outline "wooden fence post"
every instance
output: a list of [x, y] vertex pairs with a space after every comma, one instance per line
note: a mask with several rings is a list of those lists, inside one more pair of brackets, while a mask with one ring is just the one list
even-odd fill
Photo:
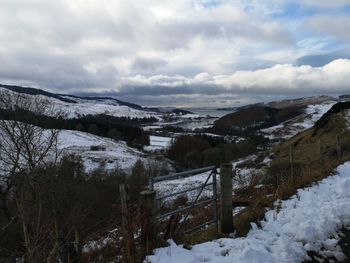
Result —
[[131, 228], [129, 211], [127, 201], [128, 203], [128, 198], [126, 186], [125, 184], [120, 184], [119, 186], [121, 203], [122, 223], [122, 228], [123, 244], [124, 250], [123, 257], [125, 257], [125, 260], [133, 260], [135, 253], [134, 233], [132, 228]]
[[127, 196], [125, 184], [120, 184], [119, 187], [120, 194], [121, 206], [122, 224], [122, 228], [125, 229], [129, 228], [128, 227], [128, 215], [127, 200]]
[[142, 223], [141, 230], [141, 241], [146, 253], [148, 253], [156, 244], [157, 240], [157, 236], [156, 205], [156, 192], [149, 190], [145, 190], [140, 193]]
[[221, 233], [227, 234], [228, 233], [232, 233], [234, 230], [233, 224], [232, 201], [232, 173], [233, 175], [232, 168], [233, 168], [231, 163], [227, 163], [225, 164], [221, 164], [220, 169], [220, 191], [221, 195], [220, 202], [220, 229]]

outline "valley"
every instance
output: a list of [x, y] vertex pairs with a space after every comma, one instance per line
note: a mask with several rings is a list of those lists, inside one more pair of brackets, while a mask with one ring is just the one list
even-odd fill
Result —
[[[250, 227], [261, 222], [267, 209], [276, 209], [276, 200], [291, 198], [296, 190], [308, 186], [324, 178], [338, 165], [349, 157], [350, 117], [347, 98], [324, 97], [324, 96], [253, 105], [227, 110], [191, 108], [181, 109], [152, 109], [107, 98], [87, 98], [53, 94], [27, 88], [25, 93], [2, 87], [1, 92], [0, 112], [3, 143], [1, 147], [3, 156], [0, 162], [0, 169], [5, 175], [12, 166], [17, 172], [32, 171], [31, 152], [39, 153], [35, 169], [44, 169], [49, 164], [60, 171], [56, 178], [58, 187], [67, 179], [74, 187], [70, 191], [82, 199], [82, 189], [91, 187], [96, 191], [106, 191], [107, 196], [115, 196], [113, 188], [123, 184], [128, 185], [130, 202], [137, 202], [141, 191], [147, 189], [149, 178], [213, 165], [218, 168], [222, 163], [229, 163], [233, 166], [232, 195], [234, 221], [235, 235], [242, 237], [254, 230]], [[110, 207], [115, 206], [115, 199], [101, 197], [103, 204], [100, 208], [84, 208], [91, 218], [76, 221], [85, 226], [100, 218], [110, 234], [96, 227], [97, 236], [86, 229], [81, 235], [85, 241], [84, 256], [90, 260], [95, 253], [104, 253], [107, 248], [123, 246], [116, 238], [126, 238], [119, 223], [121, 211], [114, 215]], [[185, 193], [176, 197], [168, 198], [158, 205], [163, 208], [182, 207], [198, 199], [197, 192], [184, 190], [200, 187], [208, 176], [208, 172], [193, 176], [155, 183], [154, 188], [158, 199], [176, 192]], [[11, 147], [16, 147], [16, 140], [24, 140], [26, 135], [15, 131], [32, 132], [32, 141], [28, 146], [31, 150], [19, 153], [18, 165], [12, 161], [13, 155], [5, 155]], [[212, 235], [212, 226], [206, 226], [196, 238], [196, 243], [214, 239], [220, 236]], [[200, 194], [200, 201], [211, 197], [212, 189], [206, 186]], [[51, 137], [55, 141], [48, 152], [35, 144], [46, 144]], [[193, 211], [188, 218], [189, 224], [202, 214]], [[182, 241], [191, 245], [191, 235], [183, 237]], [[4, 186], [12, 181], [3, 177]], [[136, 208], [133, 220], [139, 220]], [[319, 166], [320, 157], [324, 163], [321, 170]], [[40, 159], [41, 150], [46, 159]], [[100, 201], [94, 200], [97, 206], [101, 205]], [[322, 147], [321, 158], [317, 153]], [[68, 176], [63, 182], [60, 176]], [[102, 219], [107, 213], [112, 216]], [[147, 260], [154, 261], [151, 255]], [[132, 221], [136, 224], [142, 221]]]

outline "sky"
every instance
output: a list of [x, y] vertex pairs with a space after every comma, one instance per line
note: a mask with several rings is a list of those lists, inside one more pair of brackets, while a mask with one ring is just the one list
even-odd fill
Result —
[[330, 95], [350, 93], [350, 0], [164, 0], [0, 0], [0, 83], [34, 87], [65, 94], [112, 96], [119, 99], [147, 106], [233, 107], [256, 102], [325, 94]]

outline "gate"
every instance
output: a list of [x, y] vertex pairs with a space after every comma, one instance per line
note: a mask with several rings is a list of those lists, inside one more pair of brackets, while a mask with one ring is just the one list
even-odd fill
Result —
[[[167, 181], [189, 177], [197, 175], [208, 172], [210, 172], [205, 181], [201, 185], [193, 187], [162, 196], [158, 196], [156, 193], [156, 211], [157, 209], [156, 218], [159, 221], [163, 221], [167, 218], [175, 215], [180, 214], [184, 216], [179, 224], [176, 228], [174, 232], [174, 236], [177, 236], [180, 232], [184, 234], [192, 232], [210, 224], [215, 224], [218, 229], [218, 208], [217, 177], [217, 168], [214, 166], [210, 166], [208, 167], [183, 172], [170, 174], [165, 176], [154, 177], [150, 178], [149, 183], [149, 190], [154, 191], [154, 186], [155, 184], [163, 181]], [[198, 224], [186, 230], [182, 231], [184, 225], [188, 220], [190, 213], [195, 209], [193, 208], [202, 207], [211, 203], [213, 208], [214, 213], [211, 219], [203, 223]], [[165, 213], [161, 211], [160, 207], [161, 203], [170, 198], [170, 197], [179, 196], [193, 191], [197, 191], [194, 200], [190, 202], [190, 204], [184, 207], [174, 209]], [[212, 186], [211, 189], [212, 193], [210, 197], [204, 200], [199, 200], [202, 193], [205, 188], [208, 188], [208, 186]]]

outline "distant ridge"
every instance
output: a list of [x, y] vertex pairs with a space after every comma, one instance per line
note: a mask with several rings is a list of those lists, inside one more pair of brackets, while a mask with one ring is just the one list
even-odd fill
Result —
[[311, 104], [315, 104], [322, 103], [322, 102], [334, 99], [333, 97], [324, 95], [319, 95], [321, 96], [304, 97], [304, 98], [289, 99], [278, 101], [276, 101], [270, 102], [266, 104], [268, 107], [279, 108], [298, 107], [304, 107]]
[[0, 84], [0, 88], [4, 88], [10, 90], [14, 92], [26, 94], [31, 95], [41, 95], [54, 98], [69, 103], [77, 103], [74, 101], [69, 99], [63, 98], [60, 95], [45, 91], [44, 90], [35, 88], [18, 86], [12, 85], [8, 85]]
[[73, 99], [78, 99], [94, 101], [98, 101], [102, 102], [111, 101], [115, 102], [119, 105], [123, 106], [127, 106], [135, 109], [142, 110], [147, 110], [141, 106], [136, 104], [118, 100], [118, 99], [113, 98], [109, 97], [99, 97], [95, 96], [89, 97], [79, 96], [73, 95], [59, 94], [55, 94], [63, 98], [72, 98], [72, 99], [75, 103], [77, 102]]
[[41, 95], [57, 99], [67, 103], [77, 103], [77, 99], [93, 101], [100, 102], [112, 101], [121, 106], [127, 106], [134, 109], [141, 110], [145, 110], [142, 106], [135, 104], [127, 102], [121, 101], [117, 99], [109, 97], [88, 97], [71, 95], [63, 94], [57, 94], [45, 91], [45, 90], [35, 88], [18, 86], [14, 85], [8, 85], [0, 84], [0, 88], [4, 88], [10, 90], [14, 92], [26, 94], [31, 95]]

